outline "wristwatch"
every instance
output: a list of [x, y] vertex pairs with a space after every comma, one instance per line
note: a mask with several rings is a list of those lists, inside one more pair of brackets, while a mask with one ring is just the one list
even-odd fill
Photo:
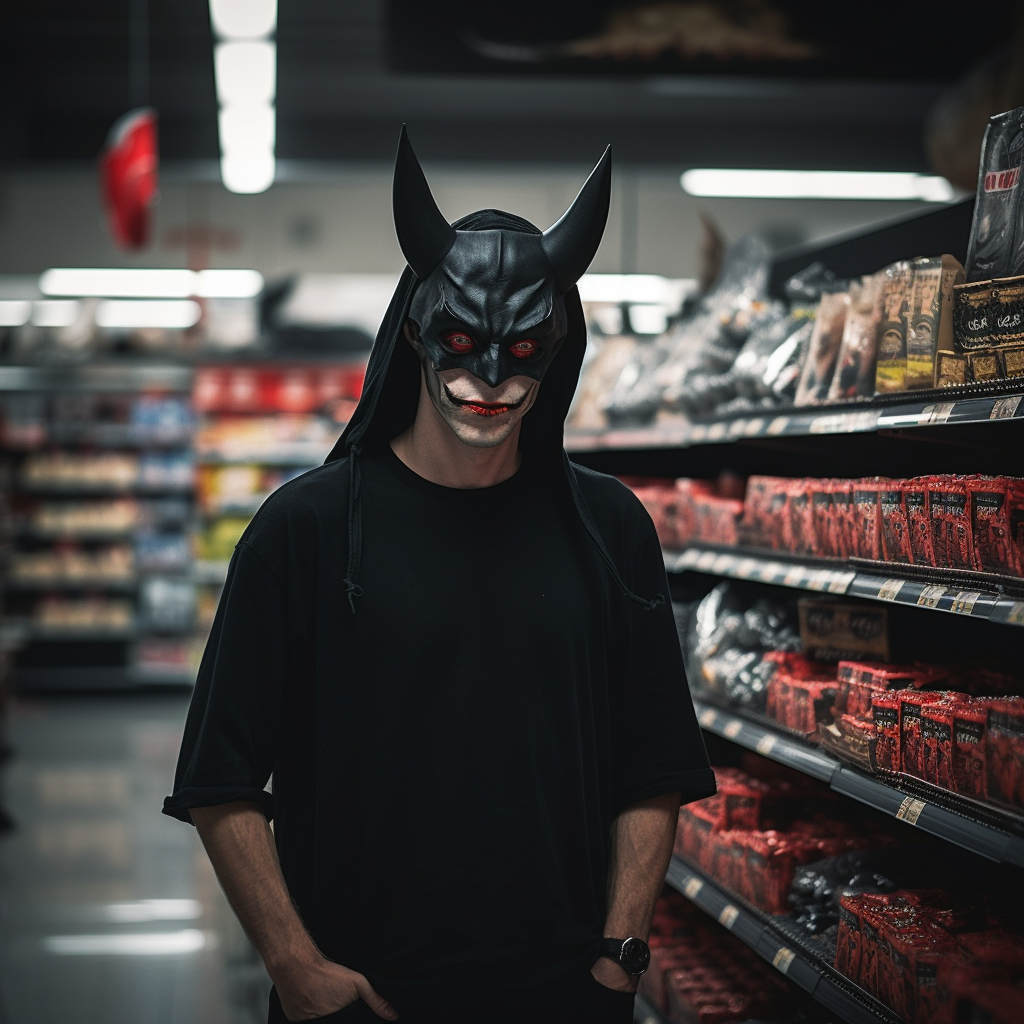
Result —
[[621, 965], [628, 974], [635, 976], [642, 975], [646, 970], [650, 961], [650, 950], [648, 944], [641, 939], [634, 937], [629, 937], [625, 939], [609, 938], [602, 939], [599, 955], [613, 960]]

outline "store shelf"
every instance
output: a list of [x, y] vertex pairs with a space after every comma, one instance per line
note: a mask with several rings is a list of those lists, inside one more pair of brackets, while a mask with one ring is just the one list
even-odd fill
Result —
[[196, 457], [199, 464], [208, 465], [253, 465], [299, 467], [305, 466], [312, 468], [321, 465], [329, 452], [331, 447], [318, 444], [314, 446], [301, 445], [279, 450], [270, 449], [245, 451], [197, 451]]
[[767, 412], [700, 423], [683, 422], [646, 427], [595, 432], [566, 432], [566, 449], [571, 452], [660, 448], [681, 448], [707, 444], [721, 444], [744, 440], [836, 434], [865, 433], [949, 424], [954, 425], [975, 424], [1012, 419], [1024, 420], [1024, 387], [1017, 383], [1007, 383], [992, 394], [993, 388], [985, 385], [945, 391], [939, 395], [929, 392], [927, 399], [907, 399], [881, 404], [876, 400], [850, 404], [844, 407], [828, 406], [794, 410], [784, 413]]
[[138, 588], [140, 580], [138, 576], [117, 579], [98, 577], [91, 578], [81, 577], [57, 577], [49, 579], [19, 579], [15, 577], [8, 577], [5, 581], [5, 588], [10, 591], [46, 591], [69, 590], [100, 590], [126, 592], [132, 592]]
[[28, 494], [83, 497], [149, 496], [175, 494], [185, 495], [193, 493], [195, 485], [170, 482], [163, 484], [150, 484], [138, 482], [121, 485], [113, 483], [92, 485], [53, 482], [19, 481], [17, 487], [20, 492]]
[[[883, 813], [991, 860], [1024, 867], [1024, 837], [998, 827], [1000, 818], [1011, 825], [996, 807], [971, 804], [955, 795], [907, 780], [893, 785], [871, 776], [813, 747], [739, 713], [718, 708], [694, 698], [699, 725], [705, 730], [826, 783], [836, 792], [850, 797]], [[990, 822], [971, 817], [972, 813], [989, 818]]]
[[755, 909], [728, 893], [703, 873], [677, 857], [673, 857], [666, 879], [669, 884], [707, 914], [719, 922], [759, 955], [820, 1004], [847, 1024], [901, 1024], [898, 1017], [877, 1000], [843, 977], [828, 963], [805, 948], [812, 940], [798, 945], [782, 921]]
[[[838, 568], [831, 564], [778, 556], [724, 551], [719, 548], [693, 545], [680, 553], [665, 553], [666, 568], [671, 572], [689, 571], [816, 592], [868, 599], [956, 614], [1024, 627], [1024, 597], [1013, 597], [986, 587], [1003, 586], [1001, 577], [997, 583], [975, 583], [986, 574], [927, 569], [927, 578], [913, 579], [912, 568], [893, 564], [885, 566], [886, 574]], [[901, 569], [907, 569], [907, 575], [898, 574]], [[1015, 581], [1023, 588], [1024, 581]]]
[[24, 366], [0, 366], [0, 391], [28, 392], [35, 391], [53, 393], [110, 392], [123, 393], [145, 391], [166, 391], [187, 393], [191, 390], [194, 372], [191, 367], [162, 364], [146, 365], [116, 364], [84, 364], [76, 365], [44, 367]]

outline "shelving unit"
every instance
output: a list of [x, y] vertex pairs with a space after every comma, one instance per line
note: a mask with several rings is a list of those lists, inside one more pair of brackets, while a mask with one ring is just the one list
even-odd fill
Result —
[[772, 917], [729, 894], [703, 873], [675, 856], [668, 869], [667, 883], [742, 940], [746, 945], [829, 1011], [848, 1024], [901, 1024], [900, 1019], [881, 1003], [840, 975], [810, 944], [813, 940], [803, 938], [795, 928], [788, 927], [785, 919]]
[[[1024, 436], [1024, 382], [1020, 379], [808, 408], [781, 408], [698, 422], [665, 421], [649, 426], [567, 434], [565, 445], [577, 462], [620, 477], [715, 478], [723, 472], [801, 477], [907, 477], [937, 473], [1024, 475], [1018, 458]], [[927, 660], [927, 638], [970, 636], [982, 664], [990, 651], [1013, 651], [1024, 619], [1024, 580], [987, 574], [861, 561], [839, 562], [768, 552], [694, 544], [682, 551], [665, 551], [673, 599], [691, 603], [721, 579], [858, 602], [888, 604], [889, 619], [907, 630], [900, 638], [910, 660]], [[902, 776], [884, 777], [848, 764], [762, 715], [720, 705], [695, 692], [695, 707], [711, 748], [755, 753], [820, 781], [856, 806], [865, 806], [978, 857], [979, 878], [986, 869], [1013, 874], [1024, 866], [1024, 816]], [[849, 1024], [897, 1024], [896, 1013], [833, 969], [833, 953], [783, 916], [773, 917], [743, 902], [695, 867], [674, 857], [666, 881], [738, 937], [838, 1019]], [[822, 249], [809, 246], [778, 261], [771, 274], [773, 295], [789, 276], [819, 259], [840, 278], [871, 272], [894, 261], [926, 253], [951, 252], [963, 261], [971, 218], [970, 204], [961, 204], [877, 233], [865, 231]]]
[[5, 578], [5, 616], [15, 641], [14, 685], [19, 691], [117, 689], [156, 685], [188, 685], [192, 680], [186, 656], [194, 625], [194, 588], [189, 580], [194, 486], [192, 456], [191, 367], [128, 362], [121, 364], [48, 367], [0, 367], [0, 400], [3, 404], [3, 452], [11, 485], [13, 537]]

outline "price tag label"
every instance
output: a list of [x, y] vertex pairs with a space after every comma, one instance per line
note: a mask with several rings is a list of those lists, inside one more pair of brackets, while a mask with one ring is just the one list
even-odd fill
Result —
[[736, 567], [735, 573], [739, 578], [748, 579], [757, 574], [758, 564], [754, 559], [748, 558], [741, 559]]
[[690, 433], [690, 438], [691, 442], [700, 442], [706, 439], [707, 433], [707, 427], [701, 424], [692, 426]]
[[715, 423], [708, 428], [707, 435], [707, 439], [711, 441], [719, 441], [725, 438], [727, 434], [727, 426], [723, 423]]
[[1011, 418], [1015, 416], [1022, 400], [1022, 396], [1014, 396], [995, 400], [989, 419]]
[[701, 879], [691, 876], [687, 880], [684, 886], [684, 892], [686, 896], [692, 900], [698, 896], [702, 889], [704, 884]]
[[774, 418], [768, 425], [766, 431], [767, 435], [776, 436], [783, 434], [789, 426], [789, 417], [783, 416]]
[[710, 571], [719, 556], [714, 552], [706, 551], [701, 553], [696, 562], [696, 567], [702, 571]]
[[814, 434], [829, 434], [849, 431], [850, 427], [847, 417], [841, 414], [835, 414], [816, 417], [810, 422], [809, 429], [809, 433]]
[[679, 568], [689, 568], [695, 565], [698, 561], [701, 553], [691, 548], [690, 548], [682, 553], [677, 563]]
[[849, 572], [847, 573], [833, 573], [827, 588], [829, 593], [838, 594], [845, 594], [854, 580], [856, 575], [855, 573]]
[[698, 717], [698, 721], [701, 726], [705, 728], [710, 728], [716, 724], [718, 716], [716, 711], [709, 708], [705, 708]]
[[747, 420], [740, 419], [732, 422], [729, 426], [728, 435], [733, 438], [745, 435], [747, 431]]
[[727, 904], [721, 912], [718, 919], [720, 923], [730, 930], [731, 930], [739, 916], [739, 912], [738, 908], [731, 904]]
[[906, 581], [898, 579], [887, 579], [880, 587], [877, 595], [880, 600], [890, 601], [894, 601], [902, 589]]
[[720, 554], [714, 562], [712, 571], [716, 574], [726, 574], [734, 569], [736, 561], [733, 555], [726, 554]]
[[742, 722], [737, 719], [732, 719], [723, 727], [722, 734], [729, 739], [734, 739], [738, 736], [742, 729]]
[[1011, 607], [1006, 617], [1005, 621], [1011, 624], [1024, 625], [1024, 602], [1014, 602]]
[[782, 581], [784, 585], [794, 587], [801, 587], [806, 583], [808, 574], [806, 569], [800, 568], [790, 568], [785, 574]]
[[923, 588], [922, 593], [918, 596], [917, 605], [924, 607], [937, 607], [942, 598], [947, 594], [946, 588], [935, 585], [930, 585]]
[[911, 824], [916, 824], [921, 814], [927, 805], [924, 801], [918, 800], [907, 796], [902, 802], [896, 813], [896, 817]]
[[766, 756], [770, 755], [774, 750], [777, 743], [777, 737], [770, 733], [762, 736], [758, 741], [756, 745], [757, 752]]
[[792, 950], [787, 947], [781, 947], [777, 952], [773, 958], [772, 963], [774, 967], [784, 974], [788, 973], [790, 967], [796, 958], [796, 954]]
[[947, 422], [955, 407], [955, 403], [941, 403], [939, 404], [925, 406], [920, 415], [918, 421], [918, 425], [939, 424]]
[[757, 436], [763, 432], [765, 425], [765, 419], [758, 417], [746, 421], [745, 435], [749, 437]]
[[969, 615], [973, 613], [974, 608], [977, 602], [982, 596], [980, 592], [958, 592], [953, 600], [952, 609], [953, 612]]

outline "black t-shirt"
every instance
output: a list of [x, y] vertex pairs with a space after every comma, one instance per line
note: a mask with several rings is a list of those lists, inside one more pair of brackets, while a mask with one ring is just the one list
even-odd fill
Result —
[[[604, 924], [610, 823], [619, 809], [645, 797], [681, 790], [685, 801], [712, 793], [714, 784], [687, 690], [670, 602], [649, 612], [621, 595], [593, 557], [578, 520], [527, 466], [498, 486], [466, 490], [441, 487], [416, 476], [387, 447], [361, 456], [362, 594], [352, 616], [345, 593], [349, 461], [332, 462], [286, 485], [268, 499], [237, 548], [199, 675], [167, 813], [187, 821], [189, 807], [255, 798], [271, 814], [286, 882], [306, 925], [326, 956], [364, 972], [382, 992], [467, 980], [531, 986], [594, 959]], [[633, 591], [669, 595], [660, 550], [649, 516], [627, 489], [609, 476], [580, 472], [584, 495]], [[273, 797], [263, 790], [272, 773]]]

